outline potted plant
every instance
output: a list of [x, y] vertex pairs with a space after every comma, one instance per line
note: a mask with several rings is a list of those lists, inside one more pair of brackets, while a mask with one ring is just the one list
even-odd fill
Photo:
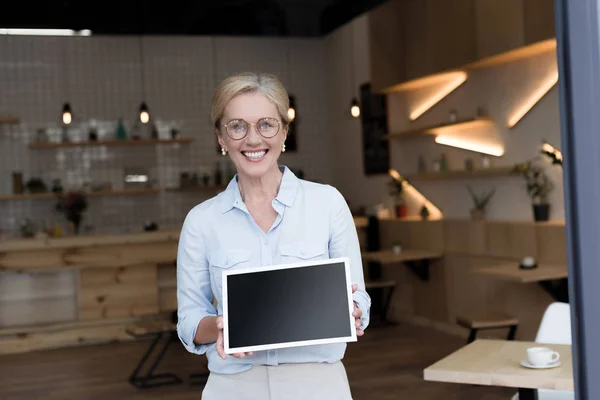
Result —
[[56, 205], [56, 210], [65, 214], [67, 220], [73, 224], [74, 231], [75, 235], [79, 233], [83, 211], [85, 211], [87, 207], [87, 201], [84, 193], [80, 192], [68, 192], [65, 196], [61, 195], [58, 196], [58, 201]]
[[425, 204], [421, 207], [420, 211], [420, 215], [423, 220], [427, 220], [429, 218], [430, 214], [430, 213], [426, 205]]
[[407, 208], [404, 201], [403, 192], [404, 187], [403, 186], [405, 180], [402, 178], [398, 179], [393, 177], [388, 183], [389, 190], [388, 194], [394, 198], [395, 208], [395, 213], [397, 218], [402, 218], [407, 216]]
[[536, 163], [537, 158], [535, 158], [522, 163], [516, 164], [513, 169], [513, 172], [521, 174], [526, 182], [526, 189], [531, 199], [533, 208], [534, 220], [537, 221], [546, 221], [549, 219], [550, 209], [550, 205], [548, 199], [549, 194], [553, 190], [554, 186], [542, 167]]
[[483, 220], [485, 217], [485, 210], [489, 202], [493, 196], [495, 192], [495, 188], [486, 193], [479, 195], [475, 194], [471, 187], [469, 185], [467, 188], [471, 197], [473, 201], [473, 207], [470, 212], [472, 220]]

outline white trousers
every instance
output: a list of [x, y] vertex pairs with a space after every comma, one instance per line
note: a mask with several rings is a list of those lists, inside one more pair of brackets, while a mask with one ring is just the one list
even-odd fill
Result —
[[351, 394], [346, 372], [343, 363], [339, 361], [333, 364], [323, 363], [284, 364], [276, 366], [255, 366], [249, 370], [238, 374], [222, 374], [210, 373], [208, 380], [203, 391], [202, 400], [316, 400], [352, 400]]

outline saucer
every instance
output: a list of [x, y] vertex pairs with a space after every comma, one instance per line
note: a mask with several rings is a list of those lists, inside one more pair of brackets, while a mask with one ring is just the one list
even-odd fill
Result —
[[554, 368], [560, 365], [561, 364], [560, 360], [555, 361], [548, 364], [539, 366], [531, 364], [528, 360], [521, 360], [520, 365], [527, 368], [538, 369], [547, 369]]

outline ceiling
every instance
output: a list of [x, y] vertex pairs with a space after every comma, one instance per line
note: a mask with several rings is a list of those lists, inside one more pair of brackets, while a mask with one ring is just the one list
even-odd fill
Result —
[[301, 37], [320, 36], [326, 34], [357, 16], [385, 2], [387, 0], [166, 0], [159, 1], [141, 0], [90, 0], [61, 0], [57, 1], [11, 2], [10, 12], [0, 12], [0, 28], [23, 28], [90, 29], [95, 34], [113, 34], [208, 35], [254, 36], [292, 36]]

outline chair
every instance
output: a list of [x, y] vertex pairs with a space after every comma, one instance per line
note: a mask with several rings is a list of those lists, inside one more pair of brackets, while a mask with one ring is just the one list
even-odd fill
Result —
[[570, 306], [566, 303], [555, 302], [548, 306], [544, 314], [536, 336], [536, 342], [552, 344], [572, 344], [571, 331]]
[[381, 280], [374, 281], [369, 281], [365, 282], [365, 289], [370, 293], [373, 289], [377, 289], [383, 291], [388, 288], [388, 294], [382, 307], [381, 314], [381, 319], [384, 321], [389, 322], [387, 319], [387, 315], [392, 297], [396, 286], [396, 282], [392, 280], [385, 281]]
[[[570, 314], [570, 306], [566, 303], [555, 302], [549, 305], [544, 314], [535, 339], [536, 342], [550, 344], [572, 344]], [[538, 392], [538, 400], [575, 400], [575, 393], [571, 391], [564, 391], [544, 390], [540, 389]], [[512, 400], [519, 400], [518, 393], [512, 397]]]

